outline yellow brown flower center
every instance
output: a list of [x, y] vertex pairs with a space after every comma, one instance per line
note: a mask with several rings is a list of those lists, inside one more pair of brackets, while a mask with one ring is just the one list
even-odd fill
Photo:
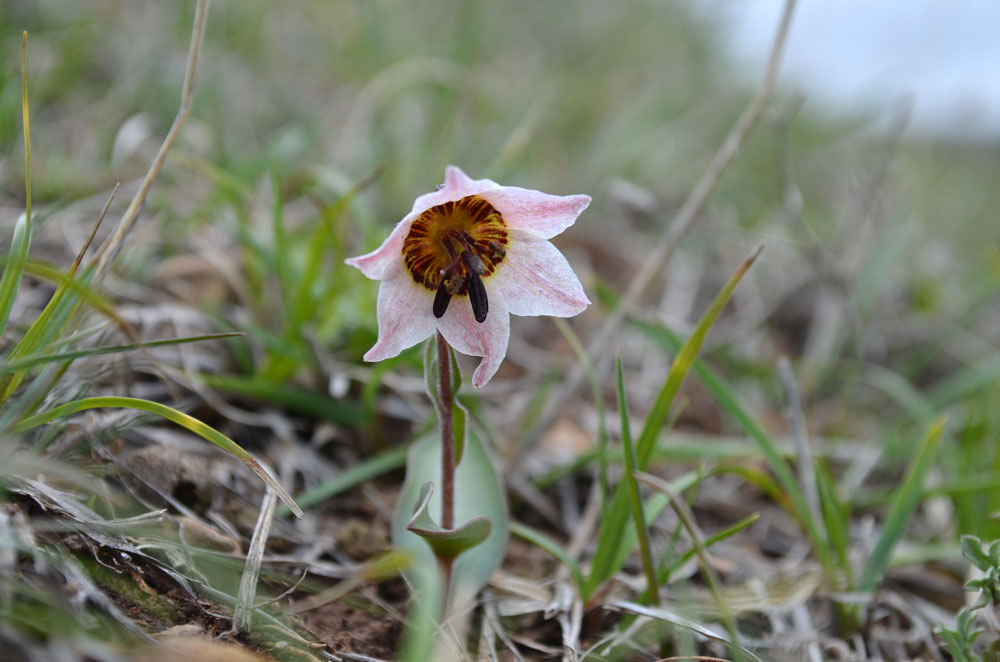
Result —
[[508, 237], [506, 225], [499, 211], [483, 198], [474, 195], [433, 207], [422, 213], [412, 224], [402, 248], [404, 263], [416, 282], [436, 293], [433, 313], [438, 317], [442, 317], [453, 295], [468, 295], [476, 318], [479, 322], [485, 321], [488, 305], [482, 277], [491, 275], [504, 258]]

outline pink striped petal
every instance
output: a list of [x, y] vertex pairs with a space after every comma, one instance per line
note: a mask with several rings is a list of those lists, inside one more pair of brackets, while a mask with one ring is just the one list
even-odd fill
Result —
[[560, 233], [573, 224], [577, 218], [590, 204], [591, 198], [586, 195], [557, 196], [518, 187], [502, 187], [480, 193], [482, 197], [488, 201], [499, 211], [510, 228], [528, 231], [541, 238], [548, 239]]
[[365, 361], [375, 362], [396, 356], [403, 350], [414, 345], [427, 338], [434, 332], [435, 322], [432, 311], [433, 294], [415, 282], [402, 266], [400, 259], [398, 263], [399, 268], [379, 285], [377, 304], [378, 338], [376, 343], [363, 357]]
[[396, 267], [402, 265], [402, 246], [414, 219], [420, 215], [411, 213], [396, 225], [390, 234], [376, 250], [361, 256], [346, 259], [345, 263], [358, 269], [368, 278], [376, 280], [383, 280]]
[[437, 320], [437, 327], [450, 345], [463, 354], [483, 357], [473, 375], [473, 385], [478, 388], [483, 386], [497, 371], [506, 353], [509, 337], [509, 314], [501, 299], [495, 300], [486, 288], [490, 298], [488, 316], [482, 324], [475, 320], [467, 295], [453, 298], [447, 311], [443, 317]]
[[523, 231], [512, 231], [506, 256], [492, 275], [484, 281], [492, 307], [494, 300], [501, 297], [511, 314], [526, 316], [544, 315], [562, 317], [570, 317], [581, 313], [590, 303], [578, 278], [561, 252], [550, 242]]
[[445, 181], [440, 188], [432, 192], [419, 196], [415, 201], [411, 211], [407, 218], [414, 218], [427, 209], [451, 201], [459, 200], [465, 197], [495, 190], [502, 189], [500, 185], [490, 179], [472, 180], [458, 166], [448, 165], [445, 172]]

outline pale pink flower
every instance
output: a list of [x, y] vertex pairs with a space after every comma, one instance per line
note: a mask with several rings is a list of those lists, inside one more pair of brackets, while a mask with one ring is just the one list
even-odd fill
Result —
[[377, 304], [378, 340], [364, 356], [365, 361], [377, 361], [393, 357], [439, 330], [450, 345], [464, 354], [483, 357], [473, 376], [473, 384], [480, 388], [495, 374], [506, 353], [509, 336], [509, 314], [569, 317], [581, 313], [590, 302], [569, 263], [549, 240], [571, 225], [592, 200], [586, 195], [557, 196], [523, 188], [502, 186], [488, 179], [472, 180], [459, 167], [447, 166], [443, 186], [417, 198], [411, 211], [400, 221], [379, 248], [369, 254], [345, 260], [368, 277], [380, 281]]

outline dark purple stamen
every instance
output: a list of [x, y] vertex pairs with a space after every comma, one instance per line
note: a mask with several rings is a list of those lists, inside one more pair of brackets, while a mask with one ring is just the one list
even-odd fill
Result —
[[471, 273], [467, 276], [465, 281], [475, 319], [478, 323], [483, 323], [487, 317], [488, 309], [488, 300], [486, 290], [481, 278], [477, 275]]
[[432, 309], [433, 313], [436, 318], [441, 318], [445, 313], [452, 297], [446, 285], [446, 281], [443, 280], [437, 289]]

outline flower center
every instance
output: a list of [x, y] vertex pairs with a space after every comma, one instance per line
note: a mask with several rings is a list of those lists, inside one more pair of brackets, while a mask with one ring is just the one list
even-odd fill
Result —
[[402, 248], [404, 263], [415, 281], [435, 293], [433, 311], [436, 317], [443, 317], [453, 296], [468, 296], [476, 319], [481, 323], [487, 318], [488, 300], [482, 278], [490, 275], [504, 258], [508, 237], [506, 226], [500, 213], [486, 200], [474, 195], [433, 207], [422, 213], [412, 224]]

